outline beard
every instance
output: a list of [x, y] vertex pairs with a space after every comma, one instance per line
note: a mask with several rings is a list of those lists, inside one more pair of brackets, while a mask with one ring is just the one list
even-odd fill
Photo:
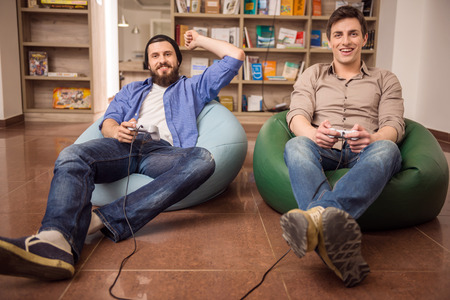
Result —
[[[179, 78], [179, 67], [177, 66], [173, 67], [168, 64], [161, 64], [157, 66], [155, 71], [154, 71], [150, 68], [150, 73], [153, 82], [162, 87], [167, 87], [176, 82]], [[161, 75], [159, 75], [156, 71], [157, 70], [164, 66], [173, 68], [166, 72]]]

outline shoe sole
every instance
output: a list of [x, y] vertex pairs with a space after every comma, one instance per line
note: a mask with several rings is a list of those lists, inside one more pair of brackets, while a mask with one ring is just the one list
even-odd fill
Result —
[[307, 241], [308, 221], [304, 215], [300, 213], [287, 213], [281, 216], [280, 222], [283, 232], [282, 236], [286, 241], [292, 249], [296, 255], [300, 258], [304, 257], [307, 251]]
[[0, 241], [0, 274], [15, 276], [32, 278], [42, 280], [61, 280], [73, 277], [74, 271], [73, 265], [61, 260], [47, 258], [28, 252], [13, 244], [4, 241]]
[[343, 280], [345, 286], [350, 287], [354, 286], [364, 280], [370, 271], [369, 267], [362, 256], [361, 251], [361, 239], [362, 235], [358, 224], [350, 215], [343, 211], [335, 208], [327, 208], [322, 215], [321, 229], [319, 235], [319, 253], [326, 264], [331, 269]]

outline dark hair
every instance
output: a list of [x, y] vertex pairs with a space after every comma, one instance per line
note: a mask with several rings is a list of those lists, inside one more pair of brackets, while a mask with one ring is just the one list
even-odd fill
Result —
[[361, 29], [363, 37], [366, 35], [367, 31], [367, 24], [365, 19], [364, 16], [361, 11], [354, 7], [347, 5], [346, 6], [342, 6], [335, 10], [330, 17], [328, 21], [326, 30], [327, 38], [330, 39], [331, 33], [331, 28], [333, 24], [343, 19], [350, 18], [356, 18], [359, 22], [361, 26]]
[[144, 66], [145, 69], [148, 69], [148, 49], [149, 45], [153, 43], [166, 41], [170, 43], [173, 47], [176, 53], [177, 58], [178, 62], [178, 66], [181, 64], [182, 60], [182, 55], [180, 50], [177, 44], [173, 39], [168, 36], [160, 34], [161, 35], [156, 35], [151, 38], [148, 42], [145, 49]]

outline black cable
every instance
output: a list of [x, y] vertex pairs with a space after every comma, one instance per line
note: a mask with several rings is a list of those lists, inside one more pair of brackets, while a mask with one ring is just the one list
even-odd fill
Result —
[[[264, 93], [264, 70], [263, 72], [263, 78], [261, 86], [262, 100], [263, 112], [264, 110], [268, 111], [269, 109], [266, 104], [265, 102]], [[273, 35], [274, 40], [274, 44], [276, 43], [275, 34], [275, 24], [276, 16], [274, 13], [272, 20]], [[264, 62], [267, 62], [269, 51], [269, 49], [270, 41], [266, 48], [265, 58]], [[279, 0], [275, 0], [278, 2], [279, 2]], [[264, 63], [263, 64], [264, 66]]]
[[291, 249], [290, 247], [289, 250], [280, 258], [267, 270], [263, 276], [261, 281], [248, 292], [241, 298], [241, 300], [246, 298], [249, 295], [261, 285], [265, 279], [265, 278], [270, 271], [291, 251]]
[[118, 273], [114, 281], [110, 287], [109, 292], [112, 297], [116, 299], [123, 300], [130, 300], [132, 299], [118, 297], [113, 294], [112, 290], [117, 282], [120, 275], [123, 267], [128, 260], [130, 258], [136, 253], [137, 249], [137, 245], [134, 233], [127, 216], [126, 211], [126, 202], [127, 198], [130, 175], [131, 158], [132, 148], [132, 147], [138, 133], [137, 129], [134, 134], [133, 138], [131, 142], [130, 149], [128, 164], [128, 172], [127, 179], [126, 188], [123, 205], [123, 211], [125, 219], [128, 225], [132, 235], [134, 243], [134, 249], [131, 254], [130, 254], [122, 260]]

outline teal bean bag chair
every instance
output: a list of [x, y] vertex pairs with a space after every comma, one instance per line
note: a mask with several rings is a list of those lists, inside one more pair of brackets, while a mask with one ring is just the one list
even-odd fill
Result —
[[[420, 124], [406, 118], [406, 133], [404, 139], [399, 145], [403, 160], [401, 169], [388, 183], [379, 197], [357, 221], [363, 230], [381, 230], [407, 227], [423, 223], [431, 220], [439, 214], [445, 201], [449, 182], [449, 173], [447, 161], [441, 148], [437, 141], [429, 131]], [[287, 167], [284, 160], [284, 150], [286, 142], [295, 136], [288, 128], [286, 121], [287, 110], [273, 116], [264, 124], [259, 133], [255, 145], [253, 163], [255, 181], [260, 194], [267, 204], [277, 211], [283, 213], [298, 207], [292, 191]], [[333, 171], [325, 172], [332, 187], [349, 169], [339, 169], [333, 175]]]
[[[197, 119], [197, 123], [199, 134], [198, 140], [196, 146], [205, 148], [211, 152], [215, 160], [216, 166], [214, 173], [207, 181], [185, 198], [179, 202], [168, 208], [168, 210], [174, 210], [181, 209], [202, 203], [222, 193], [237, 175], [242, 167], [247, 151], [247, 139], [246, 134], [240, 123], [230, 111], [222, 105], [214, 100], [206, 105], [200, 114]], [[96, 184], [91, 201], [93, 205], [100, 206], [107, 204], [121, 197], [125, 194], [127, 177], [112, 183], [108, 183]], [[89, 127], [74, 143], [80, 143], [97, 138], [103, 138], [98, 126], [103, 118], [100, 118]], [[128, 189], [128, 193], [132, 192], [153, 180], [152, 178], [141, 174], [131, 174]]]

